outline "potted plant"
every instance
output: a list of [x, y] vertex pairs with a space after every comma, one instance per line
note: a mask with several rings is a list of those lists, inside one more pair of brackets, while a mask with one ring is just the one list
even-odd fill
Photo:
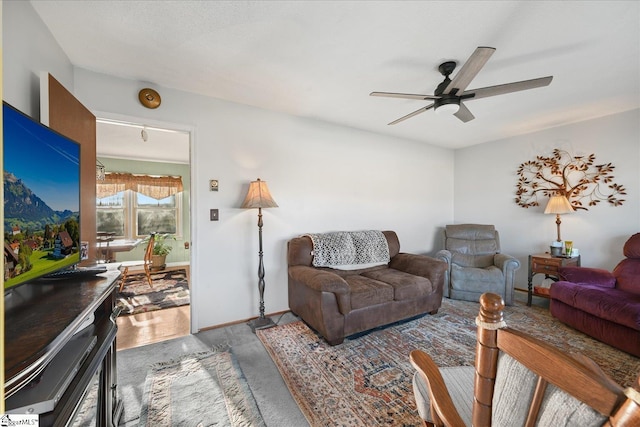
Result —
[[176, 240], [175, 236], [168, 234], [162, 234], [156, 233], [154, 239], [154, 243], [151, 260], [152, 262], [151, 270], [159, 270], [163, 269], [166, 265], [166, 256], [170, 253], [173, 248], [165, 240], [170, 239]]

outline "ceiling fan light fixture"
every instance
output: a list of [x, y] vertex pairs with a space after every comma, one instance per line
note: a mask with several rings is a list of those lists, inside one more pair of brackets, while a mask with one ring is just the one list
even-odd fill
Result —
[[435, 112], [440, 115], [452, 115], [458, 112], [460, 108], [460, 102], [459, 98], [453, 97], [444, 97], [435, 101], [434, 106]]

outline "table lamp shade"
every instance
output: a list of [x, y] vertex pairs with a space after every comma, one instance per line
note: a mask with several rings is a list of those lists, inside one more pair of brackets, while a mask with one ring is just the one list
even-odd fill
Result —
[[273, 208], [278, 206], [271, 195], [266, 182], [259, 179], [251, 182], [245, 199], [240, 208]]
[[574, 210], [572, 206], [568, 200], [564, 195], [551, 196], [544, 212], [546, 214], [564, 214], [573, 212]]

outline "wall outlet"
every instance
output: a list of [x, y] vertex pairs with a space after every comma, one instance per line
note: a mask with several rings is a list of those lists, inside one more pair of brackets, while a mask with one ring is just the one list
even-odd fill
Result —
[[210, 209], [210, 221], [218, 221], [219, 219], [219, 210], [217, 209]]

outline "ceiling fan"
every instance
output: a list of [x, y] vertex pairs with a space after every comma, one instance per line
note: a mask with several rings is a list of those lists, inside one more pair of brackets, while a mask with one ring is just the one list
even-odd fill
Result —
[[467, 87], [489, 59], [496, 49], [489, 47], [478, 47], [451, 81], [449, 77], [457, 65], [455, 61], [448, 61], [441, 64], [438, 69], [445, 78], [436, 88], [433, 95], [428, 95], [382, 92], [371, 92], [371, 96], [424, 100], [432, 100], [432, 103], [389, 123], [389, 125], [393, 125], [431, 109], [437, 112], [449, 112], [465, 123], [476, 118], [462, 102], [546, 86], [551, 83], [553, 76], [539, 78], [470, 90], [466, 90]]

